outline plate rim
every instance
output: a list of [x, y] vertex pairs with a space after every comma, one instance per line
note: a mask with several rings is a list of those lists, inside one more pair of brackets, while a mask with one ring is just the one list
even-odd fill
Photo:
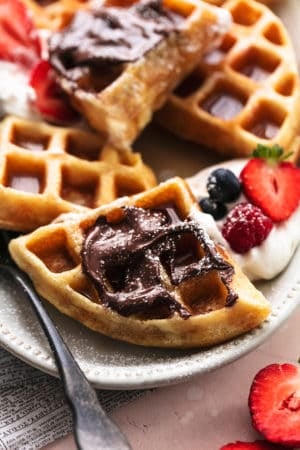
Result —
[[[287, 283], [286, 277], [289, 281], [285, 297], [280, 305], [275, 304], [268, 318], [259, 326], [243, 335], [222, 344], [216, 345], [207, 349], [193, 349], [194, 353], [180, 357], [179, 361], [168, 360], [155, 366], [155, 362], [150, 365], [154, 367], [140, 366], [134, 371], [132, 366], [128, 366], [112, 368], [106, 372], [101, 373], [101, 369], [90, 370], [83, 367], [84, 363], [81, 359], [76, 358], [78, 363], [82, 366], [84, 372], [90, 382], [98, 389], [127, 390], [153, 388], [169, 385], [185, 381], [195, 376], [215, 370], [236, 360], [253, 350], [261, 344], [279, 328], [300, 305], [300, 275], [295, 278], [296, 268], [300, 260], [300, 247], [298, 247], [290, 263], [283, 273], [274, 280], [267, 282], [268, 289], [281, 283]], [[58, 377], [58, 375], [49, 345], [43, 346], [44, 352], [33, 348], [29, 343], [19, 338], [0, 320], [0, 342], [1, 346], [18, 358], [32, 366], [50, 375]], [[208, 354], [205, 365], [201, 364]]]

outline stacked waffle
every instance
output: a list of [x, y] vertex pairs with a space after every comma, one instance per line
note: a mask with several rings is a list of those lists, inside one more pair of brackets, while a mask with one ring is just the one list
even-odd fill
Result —
[[14, 117], [8, 117], [2, 122], [0, 132], [0, 182], [1, 186], [0, 197], [1, 210], [0, 215], [0, 227], [20, 231], [31, 231], [39, 226], [47, 224], [63, 213], [72, 212], [82, 212], [113, 200], [121, 196], [128, 195], [143, 191], [155, 185], [155, 178], [153, 172], [142, 161], [140, 155], [126, 150], [120, 151], [104, 142], [100, 137], [92, 133], [77, 129], [52, 126], [44, 123], [38, 123]]
[[[92, 127], [109, 139], [115, 145], [122, 146], [131, 144], [152, 117], [153, 112], [161, 106], [175, 87], [192, 69], [203, 53], [216, 44], [229, 25], [229, 14], [224, 10], [210, 7], [196, 0], [187, 0], [181, 1], [169, 0], [162, 2], [167, 12], [160, 25], [156, 23], [158, 15], [162, 15], [160, 2], [150, 2], [153, 15], [155, 19], [149, 29], [141, 31], [148, 23], [148, 13], [143, 4], [137, 6], [134, 1], [129, 2], [129, 7], [123, 7], [124, 3], [119, 1], [109, 1], [110, 21], [117, 23], [116, 31], [106, 30], [108, 17], [86, 11], [78, 13], [69, 27], [53, 35], [49, 41], [50, 60], [58, 75], [59, 82], [70, 98], [75, 108], [86, 117]], [[147, 47], [149, 42], [156, 40], [157, 44], [147, 50], [144, 55], [133, 52], [136, 40], [141, 41], [138, 47]], [[101, 54], [102, 41], [113, 41], [106, 53]], [[101, 36], [90, 36], [90, 27], [103, 30]], [[95, 45], [96, 56], [85, 49]], [[131, 24], [130, 16], [135, 16]], [[128, 23], [132, 27], [127, 31]], [[119, 35], [122, 29], [122, 41]], [[127, 37], [132, 33], [133, 39]]]
[[[23, 0], [26, 5], [31, 11], [34, 18], [34, 21], [37, 27], [50, 30], [56, 30], [61, 29], [68, 25], [79, 8], [86, 8], [93, 4], [93, 0], [55, 0], [51, 2], [45, 2], [44, 6], [41, 2], [34, 0]], [[205, 0], [209, 3], [219, 6], [223, 4], [225, 0]], [[113, 5], [117, 3], [116, 1], [105, 0], [105, 4], [109, 5]], [[126, 6], [130, 5], [133, 1], [129, 0], [125, 0], [121, 3]], [[277, 0], [259, 0], [264, 3], [271, 4]]]
[[[71, 24], [50, 38], [50, 58], [61, 86], [67, 94], [73, 105], [88, 121], [91, 126], [116, 146], [130, 145], [153, 116], [153, 112], [163, 106], [155, 117], [159, 123], [177, 135], [230, 157], [248, 156], [258, 143], [270, 145], [276, 143], [289, 151], [292, 146], [294, 161], [298, 159], [298, 143], [300, 98], [300, 89], [296, 59], [288, 34], [280, 20], [269, 8], [252, 0], [211, 1], [211, 3], [222, 4], [222, 8], [203, 8], [203, 3], [196, 0], [188, 4], [172, 1], [165, 3], [171, 11], [185, 18], [178, 33], [172, 33], [158, 45], [148, 52], [146, 58], [140, 58], [131, 62], [113, 61], [105, 65], [101, 59], [90, 61], [86, 56], [76, 64], [73, 41], [62, 55], [59, 42], [70, 40], [76, 33], [76, 26]], [[123, 2], [109, 0], [100, 2], [118, 11], [130, 10], [135, 2], [131, 1]], [[82, 23], [89, 21], [91, 16], [89, 10], [96, 2], [79, 2], [82, 13]], [[37, 6], [47, 13], [48, 9], [59, 7], [66, 10], [61, 0], [45, 7]], [[229, 12], [234, 22], [228, 31], [228, 17], [224, 12]], [[227, 30], [225, 34], [216, 49], [218, 39]], [[73, 11], [78, 17], [78, 8], [73, 5]], [[196, 59], [201, 62], [192, 70]], [[80, 52], [84, 53], [85, 41]], [[217, 19], [215, 10], [219, 10]]]
[[[112, 337], [141, 345], [167, 347], [191, 347], [213, 345], [230, 339], [259, 325], [269, 315], [269, 304], [222, 247], [212, 241], [201, 224], [201, 213], [185, 182], [177, 177], [157, 186], [153, 172], [131, 148], [132, 143], [158, 110], [156, 118], [175, 133], [227, 154], [248, 155], [258, 142], [275, 139], [269, 129], [276, 131], [276, 139], [289, 150], [298, 131], [299, 85], [294, 57], [288, 37], [278, 18], [266, 7], [251, 0], [231, 0], [220, 8], [197, 0], [87, 1], [61, 0], [42, 6], [32, 0], [24, 0], [38, 28], [47, 30], [43, 50], [51, 66], [51, 73], [75, 108], [95, 132], [9, 117], [2, 122], [0, 130], [0, 224], [2, 228], [31, 233], [12, 240], [9, 249], [17, 264], [31, 277], [38, 292], [64, 313], [80, 321], [90, 328]], [[225, 118], [215, 117], [214, 111], [225, 102]], [[238, 104], [240, 108], [233, 118], [230, 112]], [[109, 44], [103, 51], [103, 41]]]
[[[257, 144], [268, 145], [279, 144], [289, 152], [297, 141], [299, 130], [300, 98], [300, 87], [296, 59], [288, 35], [278, 17], [265, 6], [246, 0], [230, 0], [223, 5], [233, 16], [233, 25], [217, 49], [207, 53], [195, 70], [175, 90], [157, 116], [158, 122], [183, 138], [199, 143], [225, 156], [238, 157], [249, 156]], [[299, 157], [299, 149], [297, 144], [292, 157], [296, 161]]]

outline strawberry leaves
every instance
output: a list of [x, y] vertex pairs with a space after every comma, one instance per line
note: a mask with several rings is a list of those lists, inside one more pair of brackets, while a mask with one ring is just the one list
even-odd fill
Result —
[[272, 146], [266, 146], [262, 144], [258, 144], [256, 148], [254, 150], [252, 156], [255, 158], [261, 158], [266, 160], [269, 164], [276, 163], [286, 160], [292, 155], [292, 152], [286, 153], [285, 153], [283, 148], [277, 144], [275, 144]]

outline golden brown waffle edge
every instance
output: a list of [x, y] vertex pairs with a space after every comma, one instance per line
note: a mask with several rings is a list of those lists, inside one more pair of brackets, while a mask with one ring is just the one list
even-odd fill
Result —
[[[257, 1], [261, 3], [264, 3], [271, 6], [274, 4], [275, 4], [282, 0], [249, 0], [252, 1]], [[227, 1], [225, 0], [203, 0], [214, 5], [221, 6]]]
[[55, 31], [63, 28], [69, 24], [72, 19], [74, 14], [80, 9], [89, 7], [90, 0], [60, 0], [49, 2], [49, 4], [44, 5], [39, 2], [35, 0], [22, 0], [25, 5], [26, 5], [32, 16], [35, 27], [51, 31]]
[[[35, 0], [22, 0], [28, 8], [32, 15], [35, 25], [39, 28], [53, 31], [61, 29], [67, 26], [78, 9], [89, 8], [92, 6], [93, 2], [90, 0], [57, 0], [52, 2], [48, 5], [43, 5], [39, 2]], [[224, 2], [224, 0], [203, 0], [216, 6], [221, 6]], [[271, 5], [278, 2], [280, 0], [258, 0], [264, 3]], [[107, 0], [103, 3], [107, 4], [114, 3]]]

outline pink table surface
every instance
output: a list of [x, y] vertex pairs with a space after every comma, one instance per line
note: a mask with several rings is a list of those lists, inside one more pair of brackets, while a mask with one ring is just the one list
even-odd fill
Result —
[[[286, 362], [297, 363], [300, 353], [300, 306], [296, 311], [267, 341], [250, 353], [236, 361], [222, 368], [207, 374], [196, 377], [189, 381], [178, 385], [156, 389], [141, 398], [126, 405], [113, 412], [111, 416], [127, 436], [134, 450], [217, 450], [226, 443], [238, 440], [254, 440], [260, 437], [252, 428], [247, 405], [247, 400], [250, 386], [254, 376], [262, 367], [275, 362], [281, 363]], [[72, 436], [68, 436], [48, 446], [44, 450], [76, 450]]]

